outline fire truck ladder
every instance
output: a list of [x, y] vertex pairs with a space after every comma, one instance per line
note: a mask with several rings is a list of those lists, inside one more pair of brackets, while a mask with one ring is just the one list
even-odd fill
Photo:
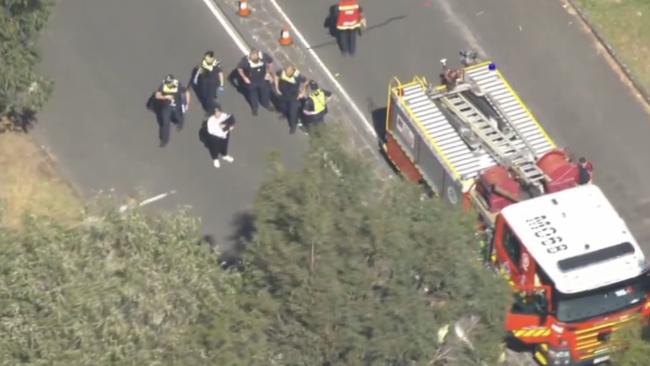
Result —
[[[482, 142], [482, 146], [491, 152], [496, 161], [508, 168], [527, 186], [538, 190], [537, 194], [542, 194], [544, 190], [545, 175], [536, 164], [534, 151], [516, 129], [504, 115], [496, 103], [487, 95], [482, 95], [493, 108], [497, 115], [497, 120], [491, 120], [462, 93], [479, 87], [464, 82], [458, 85], [452, 91], [438, 92], [434, 91], [428, 95], [433, 99], [437, 99], [460, 120], [464, 127], [468, 129]], [[511, 132], [506, 135], [498, 126], [498, 122], [505, 124]], [[525, 149], [517, 149], [516, 142], [523, 142]]]

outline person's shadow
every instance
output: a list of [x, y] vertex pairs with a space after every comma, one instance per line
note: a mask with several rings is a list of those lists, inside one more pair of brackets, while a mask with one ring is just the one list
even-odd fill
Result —
[[331, 6], [330, 6], [328, 15], [324, 21], [323, 26], [323, 27], [328, 29], [329, 33], [332, 37], [337, 37], [336, 20], [336, 13], [337, 5], [333, 5]]
[[159, 130], [162, 126], [163, 121], [162, 120], [162, 115], [160, 112], [160, 106], [158, 102], [155, 98], [155, 94], [157, 89], [153, 89], [155, 90], [150, 94], [149, 98], [148, 98], [145, 106], [147, 110], [154, 114], [158, 128]]

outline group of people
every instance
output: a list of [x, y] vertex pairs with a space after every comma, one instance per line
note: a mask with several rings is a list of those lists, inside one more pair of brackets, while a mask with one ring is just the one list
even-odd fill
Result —
[[[167, 75], [149, 100], [147, 106], [156, 113], [159, 130], [160, 147], [165, 147], [169, 143], [171, 125], [175, 124], [178, 130], [183, 128], [186, 113], [192, 100], [189, 86], [193, 90], [208, 118], [203, 122], [199, 134], [201, 140], [209, 150], [215, 167], [220, 167], [220, 159], [231, 163], [235, 159], [228, 154], [228, 143], [230, 132], [234, 129], [235, 121], [234, 116], [223, 111], [217, 100], [219, 92], [224, 91], [225, 81], [223, 68], [213, 51], [206, 51], [200, 63], [193, 72], [187, 88], [172, 74]], [[300, 126], [307, 132], [310, 126], [323, 122], [328, 111], [327, 102], [332, 93], [321, 88], [316, 81], [307, 79], [294, 65], [288, 65], [275, 73], [273, 65], [274, 61], [270, 55], [259, 50], [254, 49], [237, 64], [238, 87], [247, 97], [253, 115], [257, 115], [260, 105], [271, 111], [279, 111], [286, 117], [289, 127], [289, 133], [293, 135]], [[358, 0], [341, 0], [332, 8], [339, 45], [343, 54], [354, 54], [356, 47], [356, 36], [366, 24]]]
[[315, 123], [323, 122], [328, 111], [326, 102], [332, 93], [321, 88], [316, 81], [306, 79], [295, 66], [289, 65], [275, 73], [273, 66], [274, 59], [269, 55], [261, 51], [254, 49], [237, 64], [238, 79], [243, 83], [242, 88], [246, 95], [251, 107], [252, 114], [257, 116], [260, 105], [269, 110], [274, 111], [271, 101], [273, 95], [279, 111], [287, 118], [289, 125], [289, 133], [294, 134], [298, 126], [302, 125], [306, 128]]
[[[294, 134], [297, 128], [301, 126], [307, 131], [309, 126], [323, 121], [328, 111], [327, 102], [332, 93], [321, 88], [316, 81], [306, 79], [295, 66], [290, 65], [275, 73], [273, 69], [273, 60], [271, 56], [261, 51], [253, 49], [237, 64], [238, 85], [248, 99], [253, 115], [257, 115], [260, 105], [269, 110], [274, 112], [273, 101], [279, 110], [288, 120], [290, 134]], [[221, 166], [220, 160], [233, 162], [234, 158], [228, 154], [228, 144], [230, 133], [235, 127], [235, 117], [231, 114], [224, 112], [217, 100], [219, 92], [224, 90], [225, 84], [224, 72], [213, 51], [206, 51], [200, 64], [195, 69], [189, 82], [208, 118], [203, 123], [199, 132], [200, 139], [209, 151], [216, 169]], [[159, 130], [160, 147], [164, 147], [169, 143], [171, 125], [175, 124], [178, 130], [182, 129], [187, 111], [192, 100], [190, 90], [186, 87], [172, 74], [168, 74], [149, 100], [148, 107], [156, 113]]]

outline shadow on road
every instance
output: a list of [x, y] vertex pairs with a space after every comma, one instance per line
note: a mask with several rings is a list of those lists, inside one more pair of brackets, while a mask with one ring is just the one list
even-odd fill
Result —
[[226, 238], [226, 242], [220, 250], [221, 254], [219, 260], [222, 267], [230, 269], [243, 270], [242, 254], [253, 240], [256, 230], [254, 224], [254, 219], [252, 214], [248, 212], [241, 212], [234, 215], [231, 222], [233, 230], [231, 234]]
[[[334, 40], [318, 44], [311, 47], [311, 49], [317, 49], [331, 45], [338, 44], [337, 38], [336, 17], [336, 9], [337, 5], [333, 5], [329, 8], [329, 12], [323, 23], [323, 28], [327, 29], [330, 36], [334, 38]], [[364, 33], [374, 30], [374, 29], [383, 27], [395, 21], [400, 20], [406, 18], [406, 15], [400, 15], [398, 16], [391, 17], [379, 23], [369, 26], [363, 30], [363, 34]]]
[[387, 110], [386, 106], [381, 108], [375, 109], [371, 111], [373, 126], [378, 138], [378, 142], [381, 146], [385, 142], [386, 128], [385, 129], [386, 123], [386, 116]]

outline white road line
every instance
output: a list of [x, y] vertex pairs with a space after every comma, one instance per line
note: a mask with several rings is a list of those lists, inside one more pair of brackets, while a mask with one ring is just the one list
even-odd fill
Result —
[[356, 105], [348, 94], [327, 67], [303, 36], [288, 16], [279, 5], [276, 0], [268, 0], [273, 5], [283, 18], [306, 49], [325, 73], [343, 98], [348, 103], [355, 113], [364, 124], [368, 132], [377, 138], [377, 135], [372, 125], [368, 120], [360, 109]]
[[242, 39], [226, 17], [221, 11], [214, 3], [213, 0], [202, 0], [205, 4], [221, 24], [243, 54], [247, 54], [250, 52], [250, 48], [243, 39]]
[[[378, 137], [372, 125], [351, 98], [313, 49], [279, 5], [275, 0], [269, 0], [284, 19], [284, 20], [291, 28], [293, 32], [303, 44], [306, 49], [311, 55], [336, 88], [339, 94], [347, 102], [358, 117], [364, 124], [366, 129], [373, 137]], [[210, 10], [236, 44], [243, 54], [248, 54], [250, 49], [244, 40], [243, 41], [226, 17], [214, 3], [213, 0], [202, 0]]]

